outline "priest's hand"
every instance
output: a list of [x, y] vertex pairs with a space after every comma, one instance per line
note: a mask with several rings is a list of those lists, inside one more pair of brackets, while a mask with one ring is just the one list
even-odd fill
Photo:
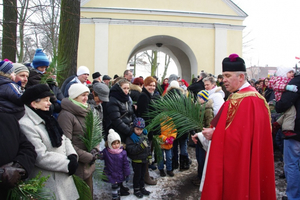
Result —
[[207, 140], [211, 140], [212, 139], [213, 131], [214, 133], [214, 128], [203, 128], [202, 133]]
[[196, 145], [197, 143], [198, 139], [197, 141], [198, 135], [198, 133], [197, 133], [193, 135], [191, 135], [192, 142], [193, 141]]

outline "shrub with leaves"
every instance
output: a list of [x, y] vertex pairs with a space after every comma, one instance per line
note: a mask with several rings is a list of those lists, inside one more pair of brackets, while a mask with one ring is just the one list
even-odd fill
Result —
[[40, 200], [52, 200], [56, 199], [56, 198], [53, 192], [48, 189], [44, 187], [46, 182], [50, 176], [50, 175], [46, 177], [41, 177], [41, 172], [39, 172], [36, 177], [33, 178], [25, 181], [19, 181], [21, 182], [17, 186], [10, 190], [9, 191], [8, 195], [7, 200], [31, 200], [35, 199]]

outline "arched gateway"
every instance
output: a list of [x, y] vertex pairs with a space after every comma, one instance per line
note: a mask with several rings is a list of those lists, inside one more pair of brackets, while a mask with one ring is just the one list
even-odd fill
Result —
[[[128, 62], [131, 57], [138, 52], [148, 49], [156, 49], [170, 55], [173, 59], [178, 67], [178, 75], [189, 81], [193, 73], [196, 76], [202, 70], [215, 74], [221, 73], [221, 63], [222, 59], [232, 53], [242, 54], [242, 31], [244, 27], [242, 24], [247, 14], [238, 7], [230, 0], [163, 0], [142, 1], [136, 0], [115, 0], [111, 1], [103, 0], [81, 0], [81, 18], [78, 57], [78, 66], [84, 65], [90, 68], [91, 72], [98, 71], [102, 74], [107, 74], [112, 75], [117, 74], [121, 75], [126, 68]], [[163, 45], [156, 45], [159, 43]]]

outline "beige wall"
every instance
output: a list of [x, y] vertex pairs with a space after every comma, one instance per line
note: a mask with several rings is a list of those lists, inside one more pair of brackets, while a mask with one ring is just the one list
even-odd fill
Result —
[[180, 0], [153, 0], [149, 1], [139, 0], [91, 0], [83, 6], [86, 7], [105, 7], [128, 8], [142, 8], [151, 9], [172, 10], [176, 10], [187, 11], [200, 12], [220, 14], [236, 15], [236, 13], [231, 9], [221, 0], [184, 0], [186, 1]]
[[[80, 26], [80, 32], [78, 56], [78, 66], [84, 65], [90, 68], [91, 74], [95, 71], [100, 71], [101, 74], [107, 74], [111, 76], [115, 74], [121, 75], [126, 68], [127, 62], [131, 53], [137, 44], [146, 39], [153, 36], [162, 35], [170, 36], [178, 39], [184, 42], [192, 51], [196, 58], [197, 64], [196, 68], [197, 74], [202, 70], [218, 75], [221, 71], [221, 59], [232, 53], [242, 54], [242, 24], [243, 20], [240, 18], [223, 17], [226, 15], [237, 16], [237, 13], [221, 0], [201, 0], [203, 1], [195, 0], [186, 1], [172, 0], [167, 1], [155, 0], [151, 1], [129, 0], [115, 0], [111, 1], [101, 0], [91, 0], [85, 4], [82, 8], [95, 7], [106, 7], [156, 9], [160, 9], [177, 10], [219, 14], [212, 17], [177, 16], [146, 14], [129, 13], [102, 12], [91, 12], [88, 10], [81, 12], [82, 22]], [[130, 20], [135, 21], [144, 20], [145, 24], [134, 24]], [[205, 25], [202, 27], [194, 27], [188, 22]], [[182, 25], [174, 24], [169, 25], [168, 22], [182, 22]], [[222, 27], [216, 32], [216, 24], [222, 24]], [[156, 23], [153, 24], [147, 24], [149, 20]], [[122, 19], [119, 24], [117, 19]], [[162, 21], [164, 25], [159, 24]]]

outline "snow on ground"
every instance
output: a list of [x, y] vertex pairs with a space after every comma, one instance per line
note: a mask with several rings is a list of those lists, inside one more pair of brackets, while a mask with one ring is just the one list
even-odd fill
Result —
[[[146, 200], [151, 200], [155, 199], [160, 200], [170, 200], [168, 199], [177, 200], [198, 200], [201, 195], [199, 191], [199, 187], [192, 185], [191, 181], [197, 174], [197, 162], [195, 158], [195, 149], [191, 147], [188, 148], [190, 157], [192, 160], [192, 164], [189, 170], [181, 172], [177, 170], [174, 171], [175, 176], [173, 177], [165, 176], [167, 177], [160, 177], [158, 170], [150, 170], [150, 176], [154, 177], [157, 181], [157, 185], [153, 186], [145, 185], [146, 189], [152, 193], [148, 196], [145, 196], [141, 199]], [[283, 165], [281, 161], [279, 161], [279, 153], [275, 151], [275, 169], [276, 189], [277, 199], [281, 199], [281, 197], [285, 195], [285, 191], [286, 185], [285, 179], [279, 179], [279, 175], [283, 172]], [[111, 184], [104, 182], [100, 180], [94, 180], [94, 200], [107, 200], [111, 199]], [[124, 185], [130, 188], [130, 195], [121, 197], [122, 200], [133, 200], [138, 199], [133, 194], [133, 182], [132, 184], [133, 172], [131, 168], [131, 173], [128, 184], [124, 182]]]

